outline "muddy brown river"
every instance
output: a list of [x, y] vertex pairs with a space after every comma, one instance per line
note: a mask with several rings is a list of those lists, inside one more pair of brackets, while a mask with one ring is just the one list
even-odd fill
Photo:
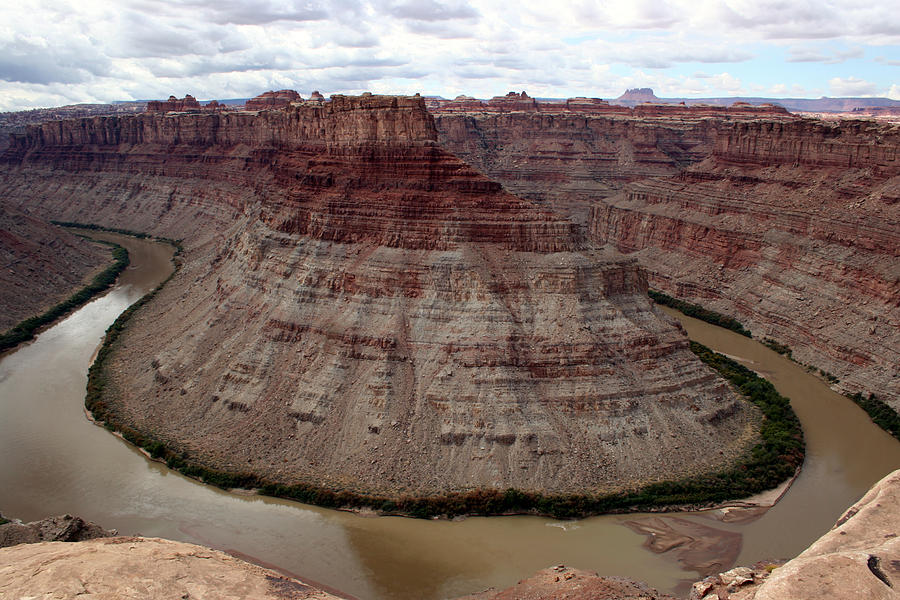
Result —
[[[683, 569], [672, 553], [654, 554], [643, 547], [644, 538], [622, 524], [641, 515], [613, 515], [566, 522], [534, 517], [471, 518], [458, 521], [428, 521], [394, 517], [369, 517], [256, 496], [230, 493], [189, 480], [154, 462], [84, 416], [83, 401], [87, 370], [107, 326], [128, 306], [169, 274], [172, 250], [165, 245], [104, 233], [128, 248], [133, 262], [112, 292], [94, 300], [0, 362], [0, 511], [27, 521], [64, 513], [76, 514], [122, 533], [164, 537], [218, 548], [362, 599], [442, 599], [493, 587], [506, 587], [542, 568], [560, 563], [605, 574], [633, 577], [664, 591], [683, 590], [686, 581], [698, 579], [697, 573]], [[718, 522], [708, 513], [669, 515], [737, 534], [737, 565], [770, 558], [792, 557], [831, 527], [842, 511], [885, 474], [900, 467], [900, 444], [874, 425], [859, 408], [798, 366], [752, 340], [678, 314], [691, 338], [742, 361], [771, 380], [782, 393], [790, 397], [807, 436], [807, 457], [802, 472], [784, 498], [761, 518], [744, 524]]]

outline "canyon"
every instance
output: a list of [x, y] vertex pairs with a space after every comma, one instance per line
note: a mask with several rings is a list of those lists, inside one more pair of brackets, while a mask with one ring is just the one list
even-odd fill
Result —
[[185, 240], [179, 273], [131, 321], [105, 363], [105, 414], [209, 468], [250, 474], [272, 481], [392, 497], [507, 488], [548, 493], [600, 493], [712, 471], [730, 464], [756, 442], [757, 413], [690, 353], [684, 332], [648, 302], [646, 275], [634, 260], [594, 244], [574, 222], [534, 202], [513, 195], [443, 148], [423, 98], [364, 96], [289, 104], [277, 110], [146, 114], [44, 123], [14, 138], [2, 161], [0, 179], [14, 208], [39, 216], [136, 230]]
[[460, 100], [433, 107], [441, 144], [518, 195], [532, 199], [584, 226], [592, 240], [635, 257], [647, 271], [650, 287], [739, 319], [760, 339], [768, 338], [792, 349], [792, 357], [821, 371], [840, 392], [875, 396], [900, 409], [900, 237], [900, 128], [870, 121], [845, 120], [834, 123], [796, 117], [774, 107], [714, 107], [641, 104], [633, 108], [577, 101], [575, 110], [563, 103], [534, 103], [530, 110], [508, 109]]
[[[872, 393], [897, 405], [898, 247], [896, 128], [859, 121], [828, 123], [793, 116], [773, 107], [615, 107], [591, 98], [548, 104], [514, 92], [485, 103], [469, 98], [440, 103], [417, 97], [342, 96], [306, 101], [280, 92], [263, 94], [254, 110], [221, 112], [216, 107], [43, 124], [15, 137], [0, 163], [4, 210], [18, 219], [84, 221], [184, 240], [176, 276], [133, 317], [105, 363], [107, 413], [114, 422], [146, 433], [200, 465], [282, 482], [392, 497], [512, 487], [551, 493], [597, 493], [722, 468], [754, 443], [757, 414], [687, 351], [684, 331], [645, 298], [648, 286], [740, 318], [757, 336], [791, 346], [794, 358], [829, 372], [836, 390]], [[764, 563], [712, 576], [694, 586], [691, 598], [833, 597], [855, 585], [872, 597], [891, 597], [895, 548], [896, 473], [854, 506], [823, 539], [783, 568]], [[0, 552], [0, 565], [58, 559], [60, 586], [84, 572], [85, 555], [97, 560], [93, 576], [141, 551], [127, 566], [130, 580], [142, 582], [146, 565], [180, 562], [213, 591], [223, 576], [263, 597], [331, 597], [325, 592], [201, 547], [142, 538], [42, 546], [11, 557]], [[507, 589], [475, 597], [665, 597], [643, 585], [559, 565]]]

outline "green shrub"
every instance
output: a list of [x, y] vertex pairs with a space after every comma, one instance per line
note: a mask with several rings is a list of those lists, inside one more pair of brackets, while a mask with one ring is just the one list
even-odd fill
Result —
[[891, 407], [873, 394], [869, 394], [867, 398], [858, 392], [849, 397], [866, 412], [874, 423], [889, 433], [900, 441], [900, 415]]
[[751, 332], [745, 328], [739, 321], [733, 318], [685, 301], [679, 300], [663, 293], [653, 290], [648, 290], [648, 294], [652, 300], [658, 304], [668, 306], [677, 310], [688, 316], [734, 331], [747, 337], [751, 337]]
[[792, 358], [792, 351], [788, 345], [782, 344], [771, 338], [767, 337], [763, 339], [762, 343], [774, 351], [789, 358]]
[[68, 314], [86, 303], [95, 296], [106, 290], [114, 284], [118, 276], [129, 264], [129, 258], [127, 250], [116, 244], [109, 242], [100, 242], [112, 247], [113, 264], [93, 278], [90, 284], [79, 290], [67, 299], [51, 308], [43, 314], [24, 320], [0, 336], [0, 352], [10, 349], [23, 342], [33, 339], [40, 328], [53, 322]]

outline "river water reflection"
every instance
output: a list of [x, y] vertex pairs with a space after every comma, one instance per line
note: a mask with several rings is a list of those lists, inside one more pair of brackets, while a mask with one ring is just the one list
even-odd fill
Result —
[[[93, 301], [0, 362], [0, 511], [27, 521], [61, 513], [75, 514], [126, 534], [157, 536], [203, 544], [238, 554], [363, 599], [439, 599], [512, 584], [539, 569], [561, 563], [606, 574], [634, 577], [662, 590], [673, 590], [680, 581], [697, 578], [667, 556], [653, 554], [641, 547], [644, 539], [621, 524], [636, 515], [598, 517], [570, 523], [535, 517], [471, 518], [456, 522], [417, 520], [393, 517], [372, 518], [256, 496], [226, 493], [175, 474], [84, 418], [83, 401], [87, 368], [106, 328], [124, 308], [168, 275], [171, 248], [111, 234], [130, 249], [133, 263], [113, 292]], [[743, 359], [791, 397], [805, 429], [809, 447], [805, 469], [783, 501], [759, 520], [745, 525], [722, 524], [698, 514], [686, 517], [743, 534], [744, 544], [738, 563], [795, 555], [832, 525], [839, 514], [881, 476], [900, 466], [900, 444], [872, 425], [862, 411], [795, 365], [747, 338], [680, 316], [693, 339]]]

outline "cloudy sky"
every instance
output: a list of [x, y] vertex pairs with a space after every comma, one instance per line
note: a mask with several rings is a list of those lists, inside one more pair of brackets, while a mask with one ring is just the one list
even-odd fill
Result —
[[270, 89], [294, 88], [306, 97], [314, 89], [326, 94], [363, 92], [488, 97], [525, 89], [533, 96], [612, 98], [631, 87], [651, 87], [661, 97], [758, 96], [802, 97], [839, 96], [884, 96], [900, 99], [900, 12], [895, 0], [523, 0], [513, 1], [423, 0], [62, 0], [11, 1], [0, 8], [0, 110], [117, 100], [162, 98], [190, 93], [200, 99], [249, 97]]

